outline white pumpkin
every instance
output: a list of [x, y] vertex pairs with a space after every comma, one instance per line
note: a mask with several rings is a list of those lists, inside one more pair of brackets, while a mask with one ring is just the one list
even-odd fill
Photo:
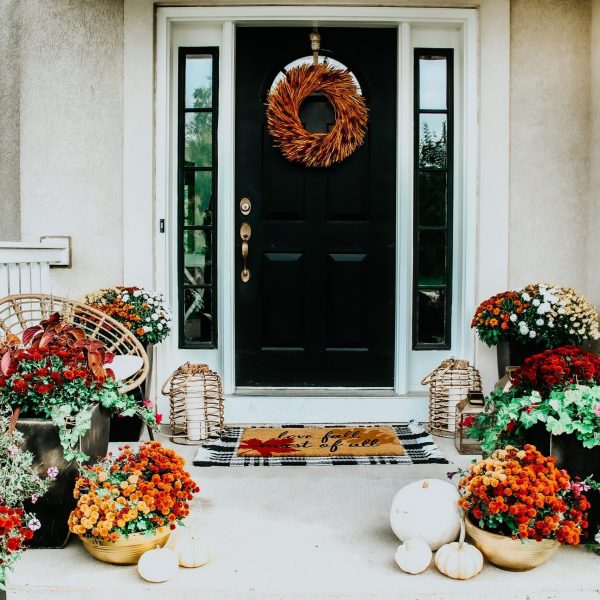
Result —
[[168, 541], [167, 547], [173, 551], [177, 556], [179, 561], [179, 565], [184, 567], [193, 568], [202, 566], [209, 562], [210, 556], [208, 547], [204, 541], [194, 534], [181, 532]]
[[178, 559], [176, 553], [167, 548], [157, 548], [146, 552], [139, 559], [137, 568], [141, 577], [147, 581], [155, 583], [167, 581], [176, 575], [178, 568]]
[[464, 523], [461, 519], [461, 529], [459, 541], [450, 543], [443, 546], [437, 551], [435, 558], [435, 564], [441, 573], [451, 578], [463, 580], [472, 578], [482, 570], [483, 566], [483, 557], [481, 552], [473, 545], [464, 542], [465, 534], [465, 528]]
[[432, 556], [432, 552], [427, 542], [418, 538], [413, 538], [405, 542], [398, 547], [395, 554], [395, 562], [403, 571], [412, 574], [417, 574], [422, 572], [428, 568], [431, 562]]
[[416, 481], [402, 488], [396, 495], [392, 503], [390, 518], [391, 527], [398, 538], [403, 542], [412, 538], [420, 538], [426, 541], [433, 551], [443, 545], [457, 539], [460, 529], [461, 513], [457, 503], [460, 497], [457, 489], [449, 483], [436, 479]]

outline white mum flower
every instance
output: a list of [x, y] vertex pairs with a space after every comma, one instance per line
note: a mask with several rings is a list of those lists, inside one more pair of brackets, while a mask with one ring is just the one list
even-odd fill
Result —
[[531, 300], [531, 296], [526, 292], [521, 295], [523, 296], [521, 296], [524, 301], [526, 301], [526, 302]]
[[565, 314], [565, 310], [562, 306], [557, 310], [558, 314]]
[[540, 300], [536, 298], [535, 298], [532, 303], [535, 306], [539, 306], [540, 304]]
[[163, 329], [163, 325], [162, 323], [158, 323], [157, 326], [157, 328], [159, 331]]
[[536, 332], [533, 330], [532, 329], [529, 333], [529, 335], [531, 338], [535, 338], [536, 336]]
[[544, 325], [544, 323], [543, 319], [537, 319], [536, 321], [536, 325], [540, 326]]
[[510, 317], [510, 321], [515, 322], [516, 322], [518, 318], [516, 314], [514, 312]]
[[536, 312], [539, 314], [544, 314], [550, 311], [551, 309], [551, 305], [547, 302], [545, 302], [540, 304]]
[[136, 290], [133, 292], [133, 296], [137, 298], [138, 297], [140, 296], [142, 292], [140, 290]]
[[151, 319], [154, 321], [157, 321], [159, 317], [160, 316], [156, 313], [154, 313], [151, 315]]

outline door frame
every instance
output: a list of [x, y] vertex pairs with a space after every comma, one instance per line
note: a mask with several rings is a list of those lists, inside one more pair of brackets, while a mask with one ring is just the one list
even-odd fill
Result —
[[[164, 291], [169, 291], [168, 265], [171, 254], [167, 237], [158, 233], [158, 221], [170, 214], [167, 200], [171, 194], [171, 177], [169, 160], [171, 128], [169, 115], [170, 65], [168, 59], [172, 24], [183, 21], [219, 25], [222, 29], [220, 70], [219, 145], [221, 152], [219, 170], [220, 253], [219, 314], [220, 346], [215, 357], [221, 369], [225, 393], [235, 396], [235, 343], [233, 278], [234, 274], [234, 199], [233, 195], [234, 143], [234, 112], [233, 83], [235, 50], [234, 27], [240, 23], [260, 25], [287, 24], [311, 26], [314, 20], [329, 25], [397, 25], [399, 36], [399, 86], [412, 86], [411, 26], [426, 23], [443, 23], [463, 29], [464, 60], [462, 145], [460, 151], [464, 187], [461, 194], [465, 200], [457, 217], [463, 224], [462, 278], [457, 282], [457, 299], [464, 307], [459, 316], [460, 323], [453, 323], [457, 354], [473, 360], [474, 340], [468, 329], [468, 320], [475, 304], [477, 275], [476, 271], [479, 137], [478, 122], [479, 94], [479, 15], [477, 9], [343, 6], [310, 6], [170, 7], [158, 8], [156, 12], [156, 92], [154, 109], [156, 154], [155, 171], [155, 206], [140, 198], [139, 178], [135, 181], [136, 191], [129, 200], [128, 192], [134, 192], [133, 176], [139, 176], [142, 169], [147, 184], [147, 156], [133, 156], [140, 148], [140, 123], [140, 102], [148, 87], [139, 84], [141, 79], [148, 82], [148, 57], [141, 58], [142, 47], [148, 48], [148, 40], [139, 44], [140, 28], [148, 29], [148, 4], [126, 7], [125, 15], [124, 162], [124, 226], [125, 239], [124, 270], [126, 279], [132, 274], [143, 285], [152, 285]], [[408, 389], [406, 378], [409, 347], [400, 331], [410, 331], [412, 268], [412, 232], [402, 230], [402, 223], [412, 223], [412, 201], [399, 203], [397, 218], [397, 257], [395, 387], [387, 393], [365, 390], [363, 396], [408, 397], [419, 395]], [[412, 200], [412, 99], [406, 94], [398, 94], [398, 147], [397, 196]], [[155, 265], [143, 259], [140, 266], [140, 247], [128, 253], [140, 239], [140, 234], [133, 231], [133, 213], [142, 206], [153, 208], [152, 231]], [[500, 185], [494, 197], [496, 210], [506, 204], [506, 215], [496, 213], [496, 223], [501, 228], [508, 223], [506, 186]], [[507, 142], [508, 128], [503, 126], [504, 111], [500, 111], [499, 129], [491, 128], [487, 143]], [[508, 159], [500, 156], [500, 169], [497, 161], [486, 166], [488, 173], [501, 172], [505, 162], [508, 180]], [[503, 257], [500, 247], [499, 275], [506, 271], [507, 254]], [[497, 14], [507, 29], [507, 7], [503, 6]], [[500, 77], [500, 109], [508, 96]], [[348, 396], [347, 390], [323, 390], [329, 395]], [[491, 16], [491, 2], [480, 0], [481, 7]], [[143, 65], [145, 69], [134, 74], [132, 69]], [[134, 25], [133, 19], [140, 19], [140, 11], [146, 17]], [[134, 224], [139, 233], [139, 213]], [[168, 353], [168, 348], [160, 348], [161, 355]], [[164, 372], [158, 372], [159, 381], [164, 379]], [[487, 63], [498, 63], [487, 55]], [[275, 396], [283, 390], [270, 390]], [[498, 60], [503, 67], [504, 54]], [[148, 102], [142, 102], [147, 113]]]

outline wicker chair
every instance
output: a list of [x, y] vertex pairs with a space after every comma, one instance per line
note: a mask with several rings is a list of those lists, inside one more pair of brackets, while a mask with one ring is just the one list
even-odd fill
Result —
[[108, 350], [114, 354], [139, 356], [144, 361], [139, 370], [122, 382], [121, 392], [126, 393], [138, 387], [147, 377], [149, 370], [148, 356], [143, 346], [129, 330], [113, 318], [94, 308], [79, 302], [59, 297], [40, 294], [25, 294], [21, 295], [12, 295], [0, 298], [0, 329], [6, 335], [11, 333], [19, 335], [30, 326], [35, 325], [55, 312], [59, 312], [66, 320], [83, 329], [88, 337], [103, 342]]

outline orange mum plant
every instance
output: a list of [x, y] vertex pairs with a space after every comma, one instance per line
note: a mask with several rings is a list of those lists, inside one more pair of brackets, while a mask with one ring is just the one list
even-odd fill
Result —
[[71, 532], [83, 537], [115, 541], [120, 537], [135, 533], [152, 533], [154, 529], [168, 525], [172, 529], [189, 514], [189, 502], [200, 489], [184, 469], [184, 459], [172, 450], [163, 447], [159, 442], [149, 441], [141, 444], [137, 451], [125, 445], [118, 456], [111, 455], [94, 465], [83, 470], [76, 483], [74, 495], [78, 503], [68, 519]]
[[540, 541], [544, 539], [558, 540], [562, 544], [578, 545], [588, 526], [586, 519], [590, 505], [582, 491], [590, 489], [588, 481], [572, 481], [567, 471], [556, 469], [554, 457], [545, 457], [531, 445], [525, 445], [523, 451], [511, 446], [496, 451], [488, 458], [474, 462], [460, 481], [458, 486], [462, 496], [458, 503], [466, 512], [471, 521], [482, 529], [524, 541], [530, 539]]

